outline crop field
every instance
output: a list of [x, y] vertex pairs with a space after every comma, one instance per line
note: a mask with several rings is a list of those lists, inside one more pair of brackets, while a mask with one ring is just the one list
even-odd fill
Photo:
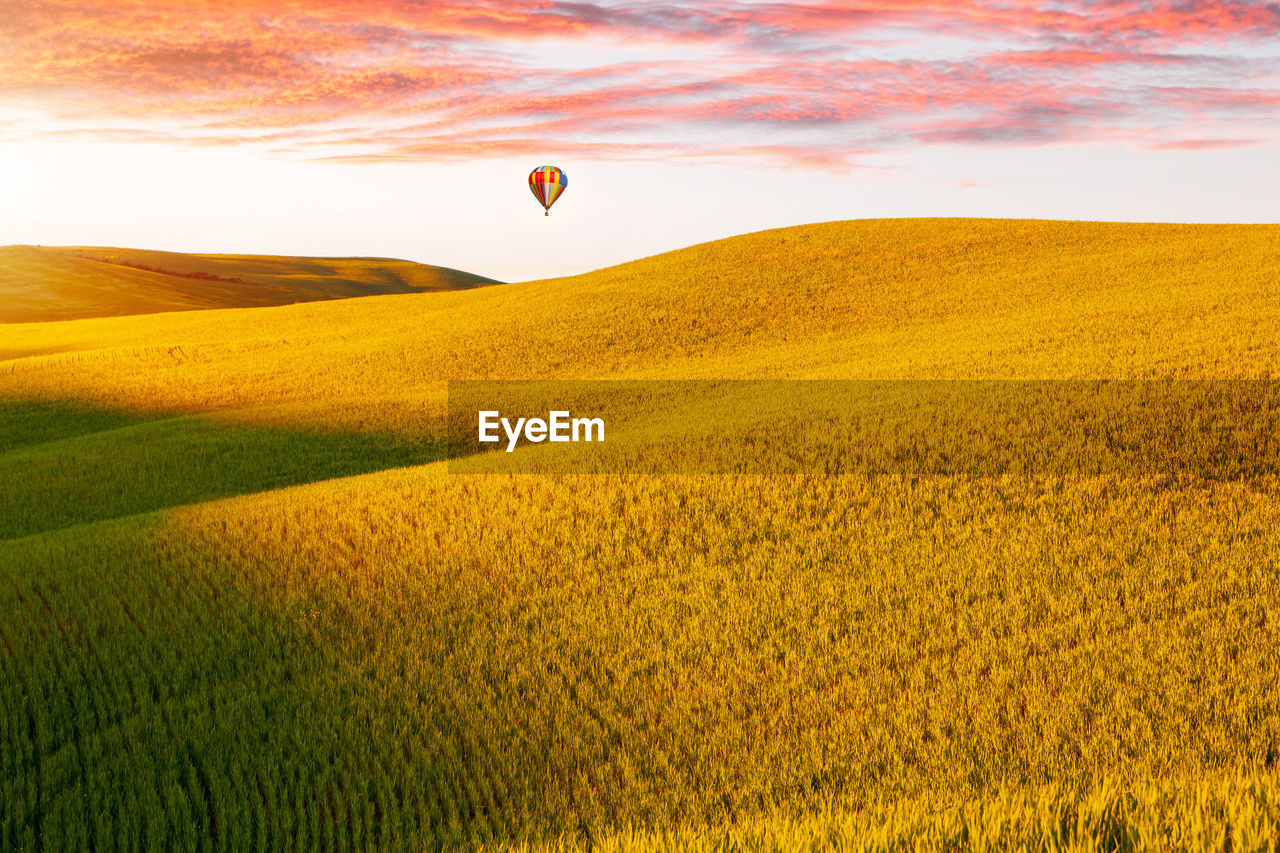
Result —
[[[976, 475], [963, 470], [717, 475], [700, 473], [559, 475], [450, 473], [446, 382], [457, 379], [1280, 380], [1280, 228], [905, 219], [832, 223], [748, 235], [569, 278], [437, 293], [3, 326], [0, 356], [0, 849], [282, 849], [704, 850], [757, 849], [1280, 850], [1280, 482], [1266, 434], [1247, 437], [1269, 455], [1204, 476], [1173, 476], [1150, 464]], [[1136, 405], [1110, 422], [1158, 444], [1148, 409]], [[1268, 381], [1249, 405], [1275, 414]]]
[[303, 258], [247, 255], [204, 255], [99, 247], [0, 246], [0, 323], [33, 322], [224, 307], [270, 306], [356, 296], [462, 289], [495, 283], [490, 279], [456, 270], [391, 259], [369, 258]]

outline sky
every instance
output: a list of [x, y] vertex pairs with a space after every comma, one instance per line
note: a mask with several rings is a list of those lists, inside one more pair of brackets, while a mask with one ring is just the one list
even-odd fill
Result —
[[[1229, 0], [818, 0], [811, 2], [579, 0], [210, 0], [203, 2], [0, 0], [0, 244], [112, 245], [180, 251], [405, 257], [512, 281], [577, 273], [733, 234], [816, 221], [905, 216], [984, 216], [1125, 221], [1278, 222], [1280, 214], [1280, 2]], [[527, 173], [545, 163], [566, 171], [570, 184], [547, 218], [527, 187]]]

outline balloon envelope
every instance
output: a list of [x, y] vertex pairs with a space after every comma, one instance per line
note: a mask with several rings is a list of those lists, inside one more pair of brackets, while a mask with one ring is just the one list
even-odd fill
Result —
[[554, 166], [540, 166], [532, 171], [529, 176], [529, 186], [534, 195], [543, 206], [548, 216], [549, 209], [560, 196], [567, 186], [567, 177], [562, 170]]

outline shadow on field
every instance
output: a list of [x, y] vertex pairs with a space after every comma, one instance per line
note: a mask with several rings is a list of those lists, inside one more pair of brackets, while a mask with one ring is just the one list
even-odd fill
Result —
[[0, 539], [12, 539], [84, 523], [148, 512], [197, 502], [429, 462], [445, 457], [444, 447], [428, 438], [420, 441], [389, 434], [309, 431], [225, 423], [206, 415], [134, 414], [60, 401], [0, 400]]
[[[493, 774], [494, 750], [521, 740], [501, 724], [512, 715], [467, 706], [470, 664], [458, 658], [478, 608], [452, 594], [440, 596], [437, 607], [461, 609], [462, 628], [430, 610], [436, 645], [415, 662], [426, 677], [393, 691], [371, 655], [406, 609], [356, 600], [337, 596], [309, 570], [312, 563], [354, 570], [368, 552], [343, 552], [343, 543], [295, 521], [283, 496], [245, 511], [199, 506], [203, 501], [435, 461], [445, 455], [444, 445], [379, 434], [323, 433], [228, 424], [205, 416], [147, 415], [54, 401], [0, 400], [0, 674], [0, 705], [9, 724], [0, 726], [0, 849], [411, 849], [458, 847], [530, 829], [518, 809], [553, 798], [536, 751], [510, 780]], [[347, 495], [339, 490], [330, 500], [306, 502], [308, 510], [343, 514]], [[250, 539], [217, 534], [228, 525], [252, 527]], [[207, 510], [218, 519], [210, 529], [190, 522]]]
[[[411, 743], [408, 759], [398, 755], [406, 739], [404, 711], [327, 649], [316, 644], [307, 627], [311, 615], [304, 607], [264, 602], [252, 579], [235, 577], [235, 558], [167, 528], [162, 516], [143, 515], [0, 543], [0, 705], [10, 724], [0, 728], [0, 849], [48, 850], [267, 850], [427, 849], [429, 839], [466, 836], [475, 817], [458, 811], [444, 792], [453, 776], [480, 777], [482, 767]], [[475, 742], [445, 717], [431, 731], [450, 744]]]

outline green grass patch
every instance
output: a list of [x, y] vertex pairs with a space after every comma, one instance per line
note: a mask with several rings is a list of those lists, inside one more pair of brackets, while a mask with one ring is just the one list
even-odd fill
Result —
[[5, 435], [0, 451], [0, 538], [14, 538], [83, 523], [154, 511], [184, 504], [433, 461], [443, 457], [443, 445], [426, 440], [416, 441], [402, 436], [247, 426], [198, 415], [163, 417], [114, 412], [100, 408], [47, 402], [0, 401], [0, 434]]

